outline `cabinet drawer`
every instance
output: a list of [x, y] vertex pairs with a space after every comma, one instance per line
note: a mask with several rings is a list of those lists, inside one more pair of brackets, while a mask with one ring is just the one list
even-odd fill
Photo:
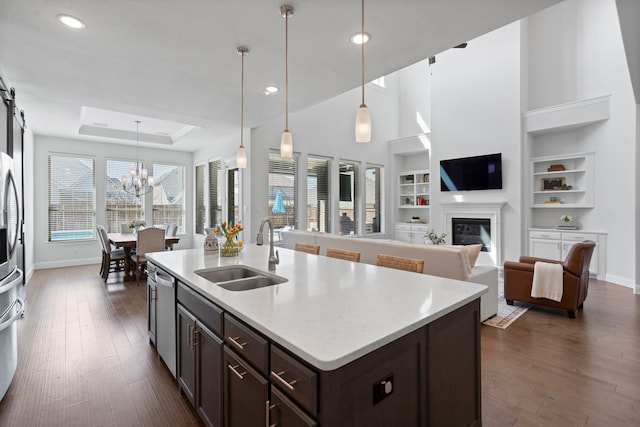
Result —
[[270, 381], [275, 385], [293, 400], [305, 409], [315, 416], [318, 408], [317, 403], [317, 374], [305, 365], [275, 346], [271, 346], [271, 366]]
[[429, 226], [427, 225], [412, 225], [411, 228], [413, 232], [427, 233], [429, 229]]
[[409, 224], [396, 224], [395, 228], [396, 230], [405, 231], [410, 231], [411, 229], [411, 225]]
[[239, 354], [265, 376], [268, 376], [268, 368], [269, 346], [268, 341], [235, 318], [225, 312], [224, 319], [225, 343], [238, 354]]
[[562, 238], [562, 233], [560, 232], [546, 231], [530, 231], [529, 234], [531, 239], [542, 239], [557, 240], [561, 240]]
[[579, 242], [586, 240], [590, 240], [596, 242], [598, 241], [598, 236], [594, 234], [578, 233], [563, 233], [562, 235], [562, 239], [566, 241]]
[[316, 427], [317, 423], [300, 409], [276, 388], [272, 384], [271, 389], [271, 404], [269, 412], [270, 412], [270, 426], [285, 426], [308, 427]]
[[223, 310], [203, 297], [198, 294], [182, 283], [178, 281], [177, 297], [178, 301], [192, 313], [205, 325], [213, 332], [219, 336], [223, 336]]

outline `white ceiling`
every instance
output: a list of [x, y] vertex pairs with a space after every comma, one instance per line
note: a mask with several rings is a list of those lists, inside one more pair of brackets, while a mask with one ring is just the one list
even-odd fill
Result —
[[[313, 105], [360, 85], [360, 48], [350, 43], [348, 39], [360, 29], [360, 1], [356, 0], [181, 0], [1, 0], [0, 5], [0, 74], [16, 89], [18, 106], [25, 111], [27, 123], [35, 134], [135, 144], [135, 120], [142, 120], [140, 142], [160, 143], [162, 148], [192, 151], [197, 149], [204, 136], [218, 136], [238, 131], [240, 119], [240, 58], [235, 49], [242, 44], [251, 50], [245, 61], [245, 125], [253, 127], [284, 114], [284, 89], [275, 95], [263, 96], [264, 87], [271, 84], [284, 88], [284, 41], [285, 19], [280, 16], [279, 6], [286, 3], [294, 6], [295, 12], [289, 23], [289, 111]], [[373, 36], [365, 49], [366, 79], [370, 80], [393, 72], [554, 4], [561, 0], [366, 0], [365, 30]], [[85, 30], [71, 30], [57, 21], [56, 16], [62, 12], [83, 19], [87, 26]], [[189, 133], [192, 128], [206, 131]]]

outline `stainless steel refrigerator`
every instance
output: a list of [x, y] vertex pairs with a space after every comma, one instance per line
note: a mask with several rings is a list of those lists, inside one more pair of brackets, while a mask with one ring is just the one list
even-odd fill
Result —
[[17, 267], [17, 256], [16, 252], [20, 223], [18, 193], [13, 173], [13, 161], [6, 153], [0, 153], [0, 400], [4, 397], [16, 372], [18, 356], [17, 329], [16, 320], [22, 316], [24, 308], [23, 272]]

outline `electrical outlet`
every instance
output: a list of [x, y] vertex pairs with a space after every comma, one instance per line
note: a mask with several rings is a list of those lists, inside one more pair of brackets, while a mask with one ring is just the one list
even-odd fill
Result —
[[394, 384], [393, 383], [393, 375], [389, 375], [389, 376], [373, 384], [373, 404], [375, 405], [386, 398], [393, 393]]

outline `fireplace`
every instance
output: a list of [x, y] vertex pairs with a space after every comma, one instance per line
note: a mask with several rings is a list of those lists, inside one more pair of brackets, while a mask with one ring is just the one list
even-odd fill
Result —
[[[501, 229], [501, 214], [503, 202], [458, 202], [454, 203], [441, 203], [442, 213], [442, 228], [452, 240], [447, 240], [454, 244], [463, 244], [482, 243], [483, 247], [478, 260], [481, 264], [502, 266]], [[465, 222], [458, 227], [458, 233], [454, 225], [454, 221], [462, 220]], [[457, 238], [462, 240], [455, 240], [454, 234], [459, 234]]]
[[481, 251], [484, 252], [491, 252], [491, 220], [488, 218], [454, 218], [452, 220], [452, 244], [457, 245], [467, 245], [480, 243], [483, 245]]

